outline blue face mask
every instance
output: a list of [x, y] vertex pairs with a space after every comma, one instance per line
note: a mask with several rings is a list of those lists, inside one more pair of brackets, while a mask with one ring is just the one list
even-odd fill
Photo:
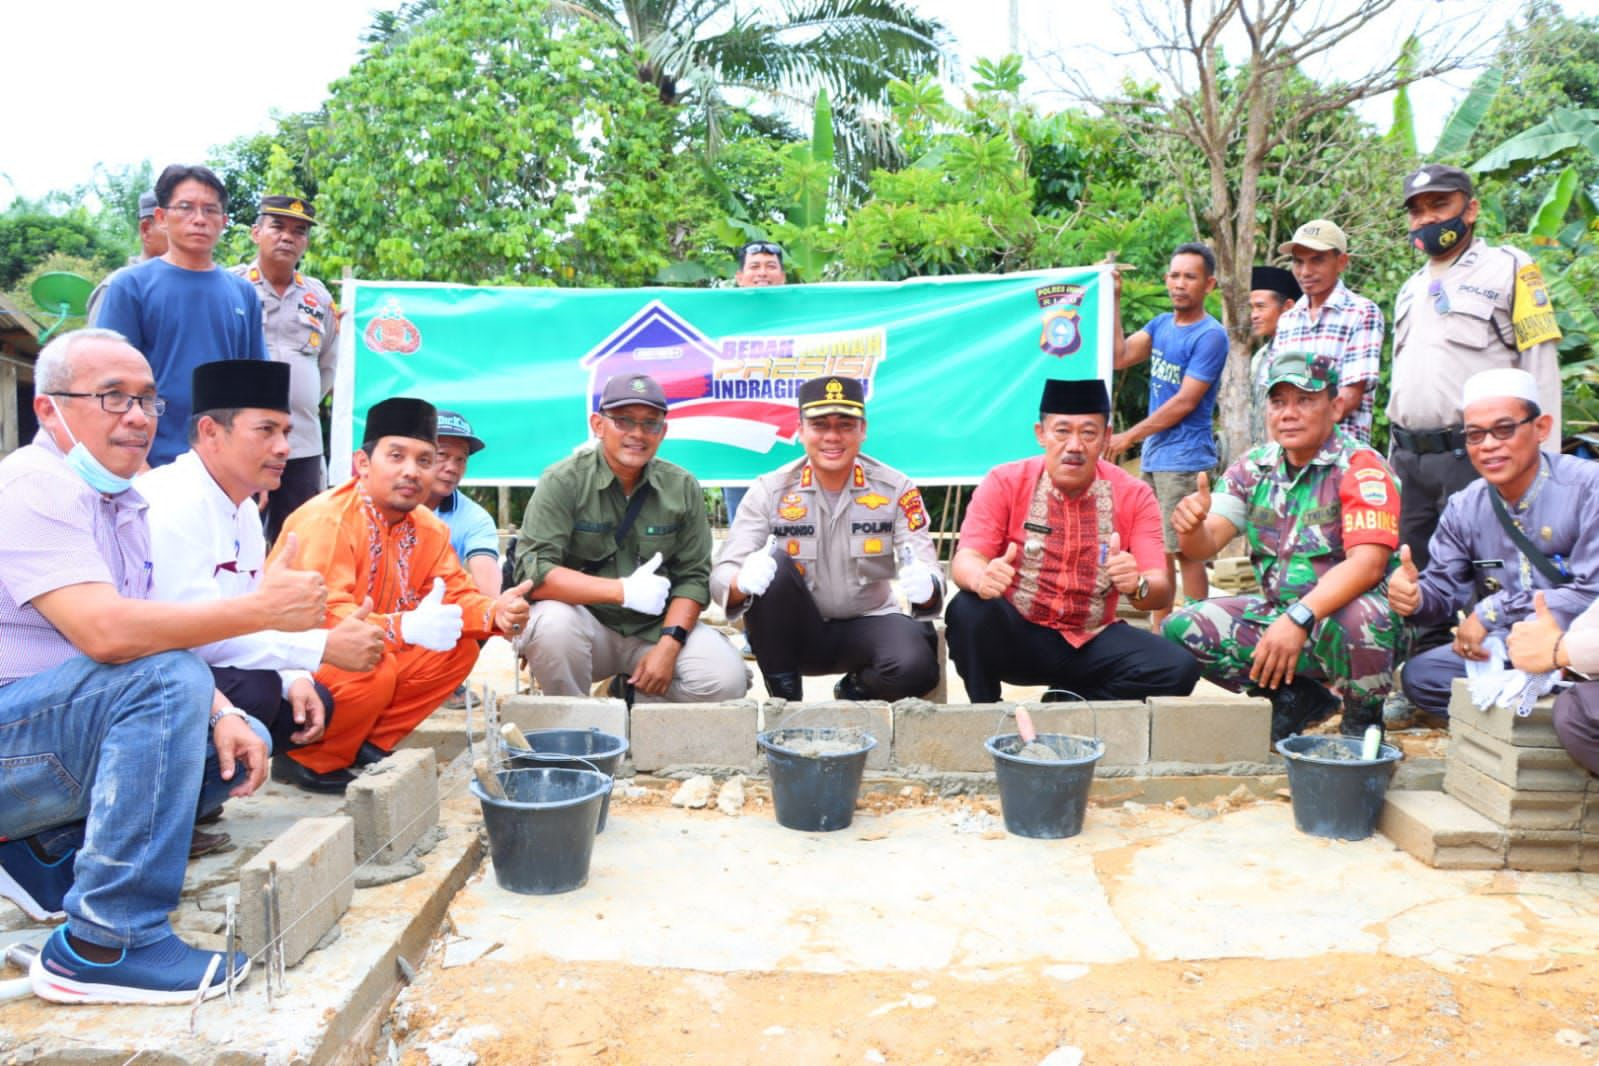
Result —
[[114, 495], [125, 491], [132, 487], [132, 479], [120, 476], [106, 468], [73, 434], [53, 395], [50, 400], [73, 447], [65, 456], [66, 464], [77, 473], [83, 481], [96, 491], [108, 495]]

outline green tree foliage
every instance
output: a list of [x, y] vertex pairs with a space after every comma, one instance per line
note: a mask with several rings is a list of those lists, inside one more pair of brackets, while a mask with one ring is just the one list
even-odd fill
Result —
[[108, 270], [122, 263], [126, 254], [124, 247], [107, 243], [86, 210], [80, 209], [65, 215], [51, 214], [32, 206], [0, 215], [0, 290], [9, 290], [50, 256], [60, 254], [91, 262]]
[[633, 58], [614, 49], [614, 35], [584, 19], [552, 31], [544, 0], [444, 0], [400, 41], [373, 50], [332, 87], [324, 126], [309, 133], [320, 214], [338, 221], [317, 236], [313, 268], [332, 275], [348, 264], [365, 277], [529, 284], [641, 284], [670, 262], [684, 227], [711, 213], [709, 204], [697, 202], [694, 167], [674, 155], [673, 120], [634, 75]]

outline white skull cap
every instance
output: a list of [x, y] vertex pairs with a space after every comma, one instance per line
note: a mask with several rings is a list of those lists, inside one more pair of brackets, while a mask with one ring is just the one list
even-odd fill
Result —
[[1464, 384], [1462, 396], [1462, 409], [1484, 399], [1509, 397], [1521, 399], [1533, 404], [1542, 406], [1536, 380], [1529, 372], [1516, 368], [1495, 368], [1473, 374]]

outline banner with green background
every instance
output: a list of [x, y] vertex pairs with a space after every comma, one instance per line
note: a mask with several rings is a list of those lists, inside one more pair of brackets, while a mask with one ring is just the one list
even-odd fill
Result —
[[795, 394], [801, 380], [823, 376], [855, 377], [867, 385], [867, 453], [923, 483], [975, 483], [993, 466], [1037, 451], [1032, 431], [1044, 379], [1110, 377], [1113, 320], [1109, 268], [1088, 266], [1000, 276], [969, 276], [888, 283], [828, 284], [742, 289], [628, 289], [492, 288], [420, 283], [347, 282], [331, 448], [335, 480], [347, 474], [349, 453], [360, 443], [366, 408], [389, 396], [416, 396], [464, 414], [487, 447], [471, 459], [468, 482], [528, 484], [590, 435], [587, 421], [605, 381], [617, 373], [645, 371], [660, 381], [669, 398], [668, 431], [660, 455], [694, 472], [705, 484], [742, 484], [801, 455]]

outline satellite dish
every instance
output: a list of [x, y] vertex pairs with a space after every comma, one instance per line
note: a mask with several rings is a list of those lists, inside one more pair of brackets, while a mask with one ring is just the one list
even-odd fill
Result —
[[57, 319], [39, 339], [43, 343], [69, 317], [80, 317], [86, 314], [88, 301], [93, 289], [92, 283], [76, 273], [56, 271], [44, 273], [34, 281], [30, 288], [30, 296], [41, 311], [57, 314]]

